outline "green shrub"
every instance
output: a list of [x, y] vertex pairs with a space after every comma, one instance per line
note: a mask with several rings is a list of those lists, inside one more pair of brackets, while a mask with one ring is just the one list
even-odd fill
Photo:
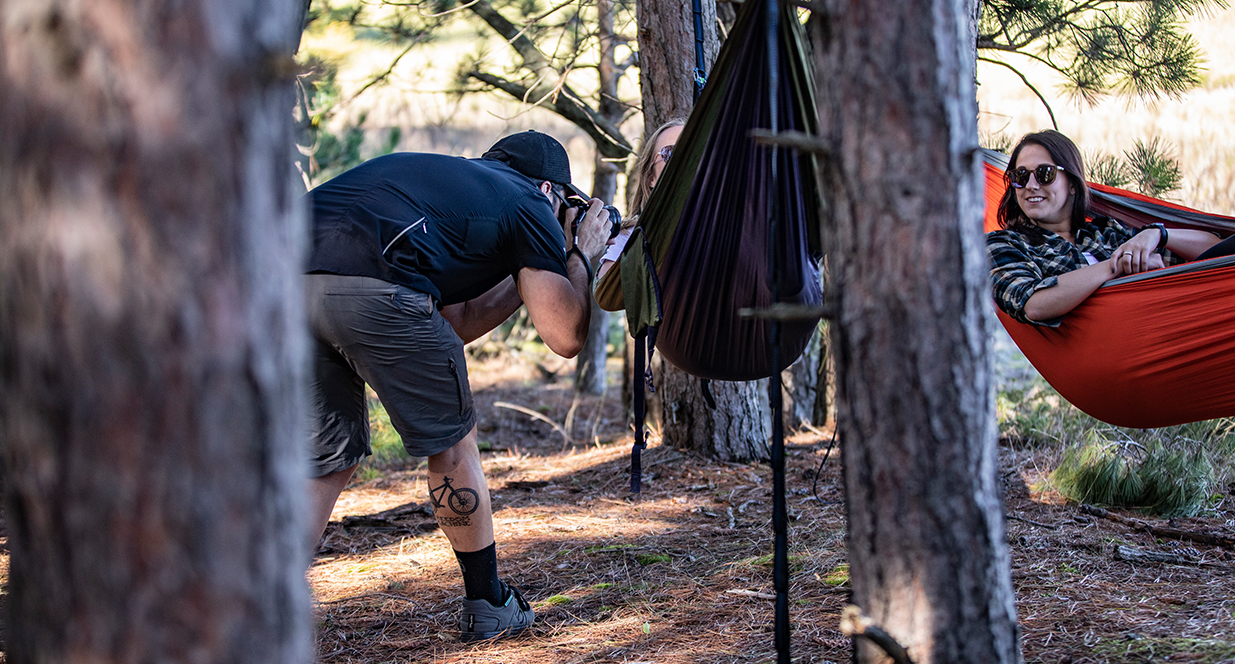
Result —
[[[1235, 418], [1216, 419], [1156, 429], [1131, 429], [1116, 427], [1092, 418], [1070, 404], [1040, 378], [1027, 387], [1001, 390], [997, 397], [1000, 438], [1017, 447], [1055, 449], [1074, 456], [1070, 463], [1078, 463], [1082, 451], [1072, 449], [1098, 440], [1104, 443], [1114, 440], [1124, 441], [1123, 445], [1147, 451], [1158, 447], [1164, 450], [1182, 450], [1184, 457], [1200, 455], [1190, 460], [1175, 459], [1170, 465], [1188, 467], [1203, 463], [1208, 464], [1214, 488], [1230, 491], [1235, 482]], [[1107, 466], [1104, 470], [1100, 463], [1092, 470], [1097, 474], [1111, 478], [1119, 467], [1104, 457]], [[1178, 493], [1178, 488], [1172, 489], [1160, 481], [1142, 490], [1156, 492], [1165, 485], [1168, 493]], [[1151, 463], [1158, 463], [1166, 457], [1144, 457]], [[1165, 467], [1149, 475], [1155, 477], [1170, 470]]]
[[1079, 502], [1138, 509], [1149, 513], [1167, 516], [1190, 516], [1199, 512], [1209, 501], [1215, 482], [1214, 470], [1202, 449], [1169, 448], [1157, 441], [1146, 447], [1131, 442], [1119, 443], [1106, 441], [1095, 431], [1091, 431], [1083, 444], [1066, 449], [1059, 465], [1050, 477], [1050, 484], [1068, 498]]
[[407, 466], [412, 460], [405, 451], [401, 437], [390, 422], [387, 411], [371, 390], [367, 390], [366, 398], [369, 410], [370, 436], [370, 443], [373, 454], [362, 462], [356, 472], [354, 481], [362, 482], [371, 480], [381, 475], [383, 471]]

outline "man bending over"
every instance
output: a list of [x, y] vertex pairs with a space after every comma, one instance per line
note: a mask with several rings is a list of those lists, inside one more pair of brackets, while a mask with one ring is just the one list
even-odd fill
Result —
[[453, 547], [462, 572], [466, 596], [459, 623], [462, 640], [471, 641], [513, 634], [529, 627], [535, 616], [521, 594], [498, 578], [490, 499], [478, 452], [476, 424], [463, 345], [498, 326], [524, 303], [541, 338], [551, 350], [567, 358], [576, 355], [585, 343], [590, 313], [591, 263], [605, 247], [608, 213], [593, 199], [573, 238], [571, 223], [576, 212], [563, 204], [571, 179], [566, 151], [555, 139], [531, 130], [503, 138], [478, 160], [412, 152], [377, 157], [312, 190], [313, 245], [306, 277], [309, 319], [315, 339], [313, 401], [316, 419], [311, 460], [311, 526], [315, 544], [320, 539], [338, 497], [362, 459], [370, 454], [365, 384], [373, 387], [410, 455], [428, 457], [428, 485], [436, 519]]

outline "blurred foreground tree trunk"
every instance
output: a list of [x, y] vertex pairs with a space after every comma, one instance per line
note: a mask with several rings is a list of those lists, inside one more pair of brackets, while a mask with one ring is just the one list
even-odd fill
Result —
[[[997, 457], [993, 389], [989, 354], [990, 296], [980, 219], [983, 203], [979, 168], [970, 3], [963, 0], [890, 0], [878, 3], [827, 0], [812, 21], [823, 140], [830, 150], [823, 178], [829, 205], [824, 231], [837, 314], [832, 326], [838, 385], [838, 415], [849, 519], [848, 551], [854, 603], [905, 647], [916, 664], [991, 664], [1021, 661], [1003, 517], [996, 483]], [[860, 662], [891, 661], [864, 640], [857, 651]]]
[[[708, 389], [715, 404], [714, 408], [709, 404], [700, 380], [662, 361], [659, 366], [656, 386], [660, 402], [662, 436], [665, 442], [679, 448], [695, 450], [720, 459], [738, 461], [768, 458], [767, 441], [771, 432], [766, 381], [738, 382], [712, 382]], [[691, 3], [678, 0], [639, 0], [637, 6], [641, 82], [645, 138], [667, 120], [688, 116], [693, 106], [694, 89], [695, 37], [694, 18]], [[719, 50], [715, 1], [703, 0], [702, 15], [705, 67], [709, 70]]]
[[299, 279], [305, 232], [292, 162], [292, 59], [303, 25], [303, 0], [190, 0], [163, 2], [0, 0], [0, 275], [0, 432], [10, 553], [7, 631], [9, 664], [41, 662], [260, 662], [302, 664], [313, 660], [309, 597], [303, 574], [309, 556], [303, 529], [306, 348]]

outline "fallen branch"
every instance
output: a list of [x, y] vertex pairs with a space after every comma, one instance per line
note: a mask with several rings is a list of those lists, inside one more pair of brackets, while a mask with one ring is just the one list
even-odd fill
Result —
[[1139, 563], [1195, 564], [1196, 560], [1177, 554], [1144, 550], [1122, 545], [1117, 545], [1112, 556], [1116, 560]]
[[[411, 534], [437, 529], [438, 525], [433, 519], [434, 513], [428, 503], [407, 503], [378, 513], [365, 515], [352, 515], [344, 516], [336, 522], [344, 529], [361, 528], [383, 531], [405, 531]], [[411, 523], [416, 520], [422, 523]]]
[[1190, 555], [1178, 554], [1145, 550], [1123, 545], [1117, 545], [1113, 555], [1113, 559], [1136, 563], [1159, 563], [1191, 565], [1224, 569], [1231, 569], [1231, 566], [1197, 559]]
[[1049, 524], [1035, 521], [1010, 514], [1005, 517], [1010, 520], [1018, 521], [1032, 525], [1050, 529], [1058, 529], [1057, 525]]
[[1144, 521], [1122, 516], [1092, 505], [1082, 504], [1079, 509], [1082, 513], [1114, 521], [1148, 533], [1157, 537], [1190, 541], [1227, 548], [1235, 548], [1235, 538], [1220, 535], [1156, 526]]
[[565, 445], [569, 445], [571, 441], [569, 434], [563, 427], [547, 417], [531, 409], [521, 406], [502, 401], [497, 401], [493, 405], [498, 408], [504, 408], [514, 410], [546, 423], [550, 425], [553, 429], [563, 436]]
[[745, 589], [734, 589], [725, 590], [725, 593], [735, 595], [767, 600], [774, 600], [778, 597], [774, 594]]
[[505, 487], [507, 489], [518, 489], [531, 491], [532, 490], [547, 487], [550, 483], [546, 481], [510, 480], [506, 482]]
[[872, 642], [890, 656], [896, 664], [913, 664], [907, 652], [901, 644], [874, 623], [872, 619], [862, 613], [861, 609], [854, 605], [848, 605], [843, 610], [841, 616], [840, 629], [843, 633], [852, 638], [862, 637]]

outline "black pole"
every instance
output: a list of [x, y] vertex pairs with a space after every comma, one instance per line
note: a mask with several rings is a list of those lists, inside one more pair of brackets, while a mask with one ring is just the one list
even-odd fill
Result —
[[[782, 389], [780, 372], [775, 370], [769, 381], [769, 396], [772, 419], [773, 515], [774, 544], [775, 640], [779, 664], [790, 664], [789, 571], [787, 537], [787, 521]], [[779, 233], [778, 203], [779, 197], [778, 164], [779, 149], [773, 144], [769, 147], [768, 213], [768, 244], [772, 303], [779, 301], [780, 266], [777, 256]], [[779, 53], [778, 30], [780, 6], [777, 0], [766, 0], [766, 11], [768, 74], [769, 129], [773, 135], [779, 132]], [[780, 366], [780, 322], [773, 317], [770, 326], [770, 339], [774, 369]]]
[[641, 493], [641, 452], [646, 447], [645, 426], [645, 377], [644, 372], [647, 355], [647, 348], [648, 332], [644, 331], [631, 339], [635, 345], [634, 358], [632, 392], [635, 432], [631, 455], [630, 482], [630, 492], [635, 493]]

